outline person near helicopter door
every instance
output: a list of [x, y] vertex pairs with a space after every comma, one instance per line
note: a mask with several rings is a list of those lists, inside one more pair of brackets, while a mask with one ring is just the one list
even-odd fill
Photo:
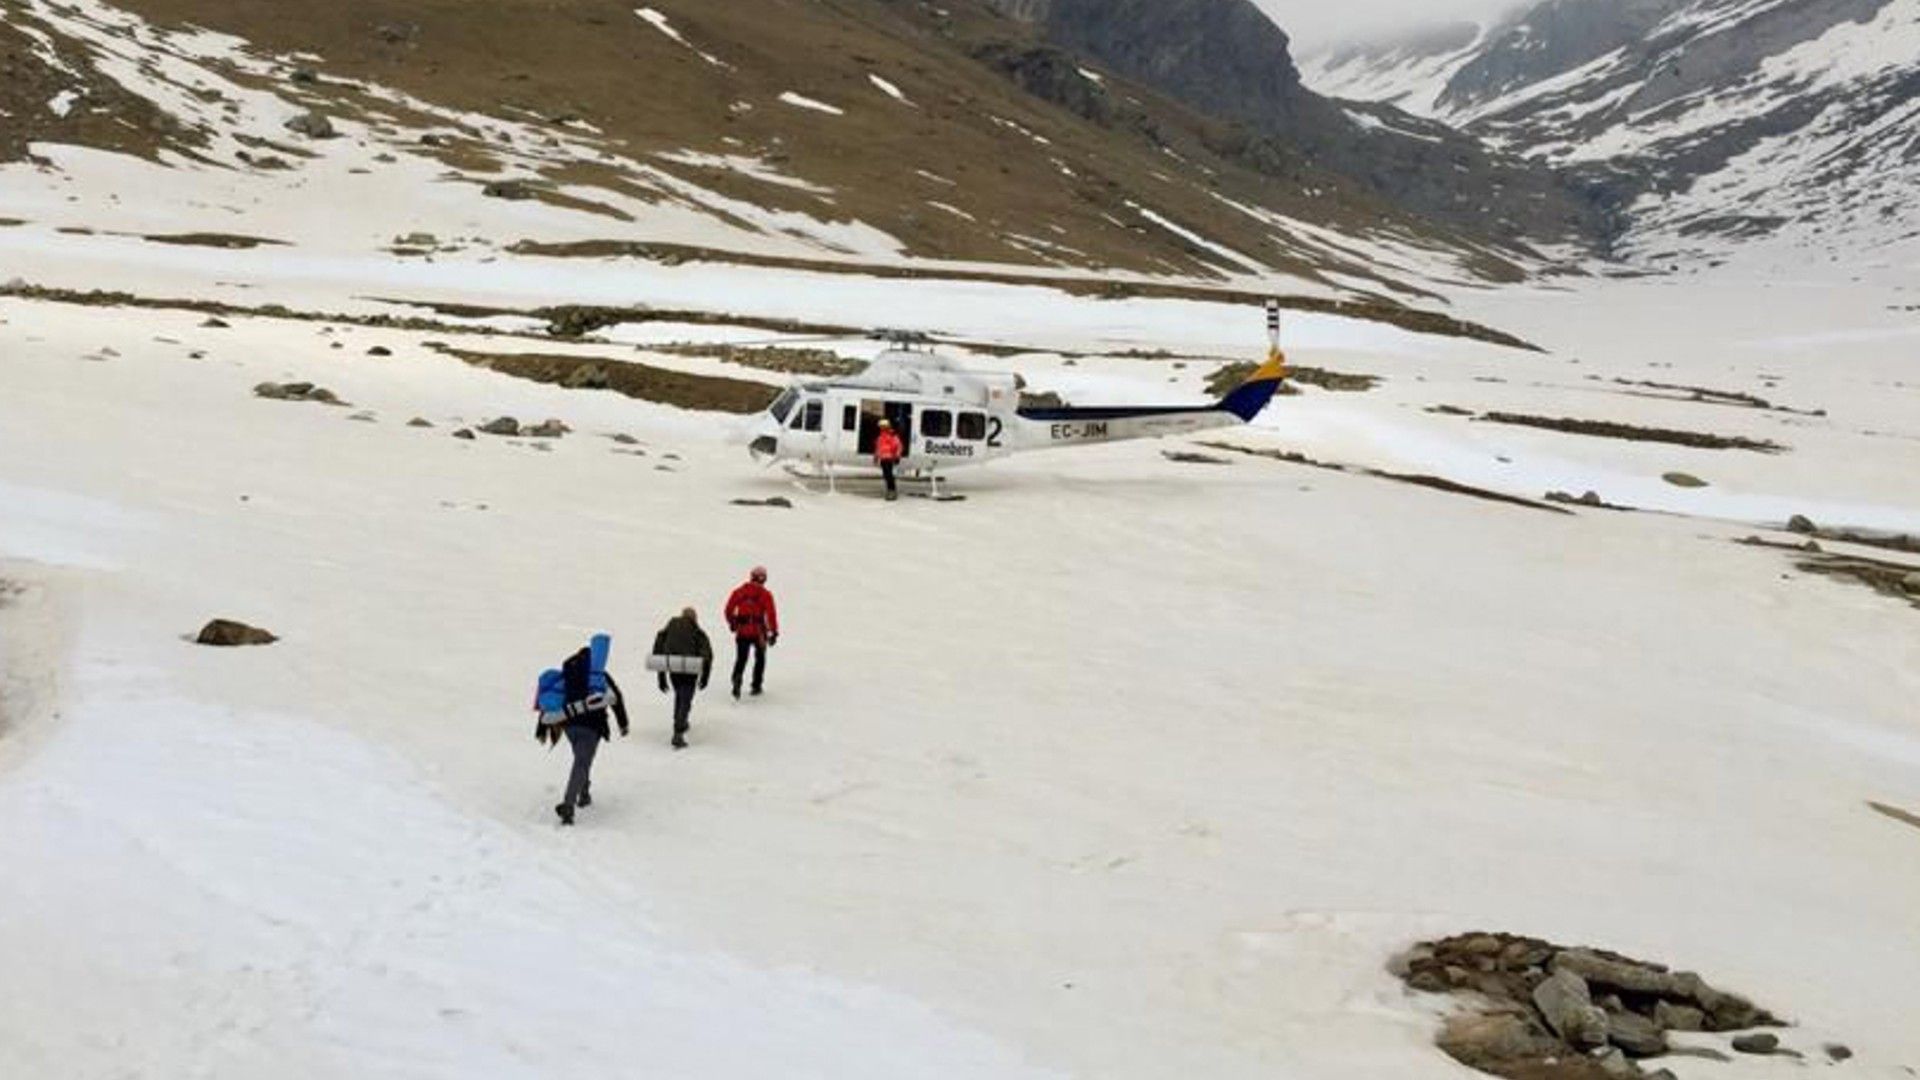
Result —
[[883, 475], [886, 489], [885, 498], [889, 501], [897, 500], [897, 492], [895, 474], [896, 467], [904, 455], [904, 445], [889, 420], [883, 419], [879, 421], [879, 431], [875, 442], [873, 456]]

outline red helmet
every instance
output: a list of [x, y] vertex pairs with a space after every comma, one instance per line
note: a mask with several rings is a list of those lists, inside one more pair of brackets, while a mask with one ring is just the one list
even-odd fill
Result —
[[751, 570], [750, 575], [751, 580], [757, 583], [763, 583], [767, 580], [768, 574], [764, 566], [756, 566]]

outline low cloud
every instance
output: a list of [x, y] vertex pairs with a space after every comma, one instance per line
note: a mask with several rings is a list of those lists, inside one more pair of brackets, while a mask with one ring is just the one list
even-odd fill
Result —
[[1333, 5], [1321, 0], [1253, 0], [1292, 36], [1298, 51], [1305, 52], [1351, 40], [1398, 36], [1457, 20], [1486, 21], [1516, 7], [1516, 0], [1425, 0], [1414, 6], [1403, 0], [1343, 0]]

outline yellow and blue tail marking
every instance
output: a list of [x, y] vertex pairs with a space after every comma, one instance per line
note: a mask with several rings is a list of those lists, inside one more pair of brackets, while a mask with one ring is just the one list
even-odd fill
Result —
[[1222, 399], [1217, 407], [1234, 415], [1244, 422], [1252, 422], [1269, 404], [1288, 375], [1284, 353], [1275, 345], [1270, 350], [1267, 361], [1253, 372], [1248, 379]]

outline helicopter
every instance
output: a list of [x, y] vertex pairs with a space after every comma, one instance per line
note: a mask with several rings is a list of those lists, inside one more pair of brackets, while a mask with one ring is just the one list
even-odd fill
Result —
[[906, 452], [896, 468], [900, 477], [930, 481], [936, 488], [941, 474], [1030, 451], [1172, 436], [1252, 422], [1268, 405], [1289, 373], [1280, 346], [1279, 303], [1267, 302], [1269, 349], [1266, 361], [1236, 388], [1212, 404], [1032, 407], [1021, 405], [1019, 380], [1013, 374], [973, 371], [944, 355], [912, 347], [925, 339], [917, 335], [893, 335], [893, 345], [856, 375], [789, 386], [753, 423], [747, 436], [750, 455], [764, 464], [778, 464], [797, 475], [839, 477], [879, 475], [872, 456], [883, 420], [897, 433]]

